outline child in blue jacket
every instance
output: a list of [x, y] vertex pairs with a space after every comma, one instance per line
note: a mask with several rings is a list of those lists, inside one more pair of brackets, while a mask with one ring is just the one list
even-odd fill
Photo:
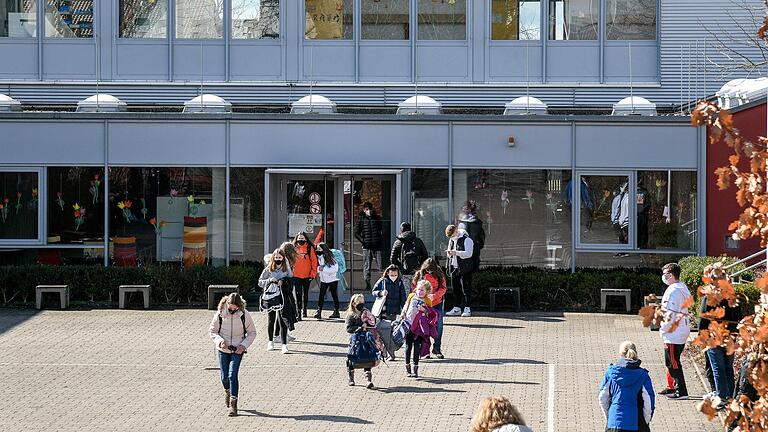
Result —
[[609, 366], [602, 381], [598, 399], [602, 410], [607, 420], [606, 432], [650, 431], [649, 425], [655, 409], [655, 397], [648, 371], [640, 366], [641, 362], [638, 358], [635, 344], [630, 341], [625, 341], [619, 347], [620, 357], [616, 363]]

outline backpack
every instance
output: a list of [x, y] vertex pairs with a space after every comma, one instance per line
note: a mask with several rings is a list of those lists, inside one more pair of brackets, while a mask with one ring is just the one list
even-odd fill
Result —
[[348, 354], [348, 359], [355, 369], [368, 368], [377, 366], [381, 359], [380, 352], [377, 347], [375, 340], [371, 332], [362, 331], [351, 335]]
[[403, 271], [407, 273], [412, 273], [418, 270], [422, 264], [420, 261], [418, 252], [416, 239], [408, 241], [401, 241], [400, 261]]
[[263, 311], [278, 311], [283, 309], [284, 304], [284, 300], [281, 289], [277, 283], [273, 283], [263, 290], [260, 300], [260, 306]]
[[[241, 317], [242, 324], [243, 326], [243, 330], [244, 336], [247, 336], [246, 327], [245, 311]], [[219, 333], [221, 332], [222, 324], [223, 320], [220, 312], [218, 316], [219, 328]]]
[[391, 325], [392, 327], [392, 340], [396, 348], [399, 349], [404, 344], [406, 336], [410, 331], [409, 326], [407, 321], [403, 320], [404, 321], [393, 321]]
[[338, 270], [337, 274], [341, 280], [341, 275], [346, 272], [347, 268], [346, 267], [345, 259], [342, 252], [337, 249], [331, 249], [333, 257], [336, 262], [338, 266]]

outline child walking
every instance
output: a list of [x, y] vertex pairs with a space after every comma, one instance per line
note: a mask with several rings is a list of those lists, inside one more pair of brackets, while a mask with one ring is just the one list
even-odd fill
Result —
[[[432, 288], [430, 283], [426, 280], [422, 280], [417, 283], [415, 291], [409, 295], [401, 314], [401, 320], [407, 322], [410, 329], [419, 312], [426, 313], [428, 306], [431, 306], [431, 301], [428, 296]], [[406, 347], [405, 355], [406, 363], [406, 371], [408, 377], [418, 378], [419, 362], [422, 342], [422, 338], [417, 335], [415, 335], [413, 331], [409, 331], [405, 339]], [[411, 353], [413, 353], [413, 369], [411, 366]]]
[[[351, 297], [347, 311], [345, 320], [347, 332], [351, 335], [360, 332], [371, 332], [375, 327], [375, 318], [371, 312], [366, 308], [363, 294], [356, 294]], [[348, 386], [355, 386], [354, 375], [355, 366], [348, 358], [347, 362], [348, 378]], [[374, 385], [372, 382], [372, 370], [369, 366], [364, 369], [368, 389], [373, 389]]]
[[[259, 286], [264, 290], [275, 284], [282, 290], [282, 286], [289, 283], [288, 280], [291, 276], [291, 270], [287, 263], [283, 254], [280, 249], [276, 249], [271, 255], [268, 263], [261, 275], [258, 282]], [[275, 334], [275, 324], [279, 325], [282, 345], [282, 351], [285, 355], [289, 352], [287, 342], [288, 329], [285, 321], [282, 317], [281, 310], [270, 308], [268, 310], [268, 335], [267, 350], [269, 351], [274, 350], [273, 337]]]
[[328, 318], [340, 318], [338, 290], [339, 278], [338, 273], [339, 267], [332, 252], [326, 243], [319, 243], [316, 250], [318, 265], [317, 273], [320, 281], [320, 291], [318, 303], [318, 309], [313, 317], [317, 319], [322, 319], [322, 312], [325, 301], [326, 293], [330, 291], [333, 301], [334, 307], [334, 311]]

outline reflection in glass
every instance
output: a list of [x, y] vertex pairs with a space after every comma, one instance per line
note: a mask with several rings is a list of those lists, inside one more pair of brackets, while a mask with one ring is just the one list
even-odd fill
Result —
[[143, 168], [111, 167], [110, 172], [110, 194], [108, 198], [110, 245], [110, 256], [115, 266], [134, 266], [153, 263], [170, 263], [188, 268], [201, 265], [224, 266], [226, 255], [225, 228], [226, 204], [226, 177], [224, 168]]
[[46, 0], [45, 7], [45, 37], [70, 38], [89, 38], [93, 37], [94, 20], [93, 15], [93, 0], [82, 0], [78, 1], [68, 0]]
[[418, 0], [418, 38], [421, 40], [466, 40], [466, 0], [457, 0], [436, 2], [432, 0]]
[[410, 35], [409, 30], [409, 0], [363, 0], [361, 21], [362, 31], [362, 38], [372, 40], [408, 40]]
[[47, 198], [48, 244], [90, 244], [94, 246], [103, 245], [104, 217], [104, 201], [103, 168], [91, 167], [50, 167], [47, 172], [48, 194]]
[[296, 180], [288, 181], [286, 190], [287, 218], [287, 233], [286, 242], [294, 239], [297, 234], [304, 232], [312, 242], [317, 243], [325, 241], [331, 248], [335, 247], [334, 236], [335, 219], [333, 213], [335, 188], [332, 180]]
[[176, 17], [175, 21], [176, 31], [175, 33], [177, 38], [199, 39], [217, 39], [223, 37], [224, 0], [176, 0], [175, 5]]
[[444, 234], [445, 228], [449, 223], [450, 213], [448, 195], [448, 171], [444, 169], [412, 169], [411, 174], [411, 187], [412, 229], [424, 243], [430, 255], [442, 258], [447, 247], [447, 239]]
[[607, 0], [606, 7], [606, 36], [608, 40], [652, 40], [656, 39], [656, 14], [657, 0]]
[[261, 168], [231, 168], [230, 175], [230, 263], [239, 263], [243, 264], [263, 261], [264, 251], [264, 216], [265, 170]]
[[600, 2], [597, 0], [550, 0], [549, 15], [549, 40], [597, 40], [598, 30], [598, 10]]
[[38, 239], [38, 211], [40, 204], [38, 172], [24, 172], [0, 171], [0, 240], [31, 240]]
[[167, 5], [167, 0], [120, 0], [120, 37], [127, 38], [165, 38], [167, 33], [167, 18], [168, 14]]
[[323, 40], [340, 39], [351, 40], [353, 32], [353, 17], [354, 13], [353, 0], [305, 0], [305, 38]]
[[639, 171], [637, 179], [637, 248], [642, 249], [659, 249], [696, 250], [697, 238], [696, 197], [697, 191], [696, 172]]
[[485, 232], [485, 245], [481, 255], [482, 265], [529, 265], [550, 268], [571, 268], [571, 231], [565, 192], [570, 176], [570, 171], [564, 170], [454, 170], [454, 214], [458, 223], [468, 219], [463, 209], [466, 201], [474, 201], [477, 207], [474, 217], [482, 221]]
[[22, 38], [29, 37], [37, 37], [36, 0], [5, 0], [0, 2], [0, 37]]
[[[619, 254], [600, 252], [585, 252], [581, 251], [576, 253], [576, 268], [603, 268], [607, 269], [621, 267], [621, 268], [652, 269], [660, 275], [660, 268], [664, 265], [671, 262], [676, 262], [691, 254], [633, 253], [623, 253]], [[661, 296], [662, 293], [661, 288], [657, 294]], [[659, 286], [661, 286], [661, 282], [659, 277]]]
[[103, 243], [100, 247], [86, 248], [25, 248], [21, 249], [17, 248], [0, 249], [0, 266], [44, 265], [50, 265], [54, 266], [65, 265], [96, 265], [103, 266], [104, 262], [103, 257]]
[[580, 202], [580, 239], [582, 244], [603, 244], [608, 245], [629, 244], [630, 208], [631, 210], [630, 199], [629, 179], [625, 176], [581, 176], [578, 191], [570, 181], [566, 186], [565, 195], [569, 208], [576, 200], [574, 195], [579, 192]]
[[280, 23], [279, 18], [279, 0], [232, 0], [232, 37], [236, 39], [274, 39], [279, 38]]
[[492, 29], [492, 40], [540, 40], [540, 10], [541, 6], [539, 0], [492, 0], [492, 7], [491, 23]]

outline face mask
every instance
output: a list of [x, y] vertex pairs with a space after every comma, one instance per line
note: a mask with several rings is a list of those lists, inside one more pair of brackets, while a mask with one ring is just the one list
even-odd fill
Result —
[[325, 253], [322, 251], [316, 251], [316, 255], [321, 256]]
[[396, 276], [389, 276], [389, 279], [393, 282], [394, 282], [399, 278]]
[[663, 276], [662, 274], [662, 282], [667, 285], [670, 285], [672, 282], [672, 275], [668, 274], [664, 274]]
[[237, 309], [228, 309], [228, 311], [230, 314], [234, 314], [239, 310]]
[[366, 217], [367, 216], [369, 216], [370, 218], [371, 214], [371, 210], [365, 210]]
[[360, 303], [356, 305], [355, 308], [357, 311], [362, 312], [365, 308], [365, 307], [364, 303]]
[[306, 244], [306, 240], [299, 240], [298, 239], [297, 244], [302, 245], [302, 246]]
[[276, 259], [274, 260], [275, 264], [279, 265], [282, 264], [283, 260], [281, 259]]

